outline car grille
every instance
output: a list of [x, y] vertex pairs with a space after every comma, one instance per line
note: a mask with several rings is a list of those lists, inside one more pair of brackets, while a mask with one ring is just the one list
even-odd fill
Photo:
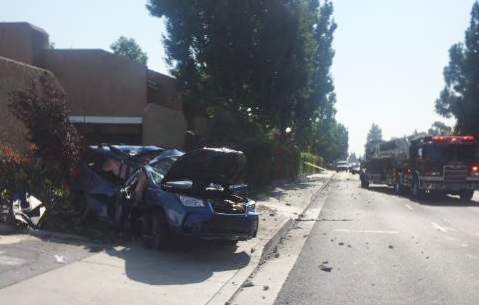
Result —
[[444, 169], [444, 180], [447, 182], [460, 182], [465, 181], [468, 175], [467, 167], [463, 166], [445, 166]]
[[244, 203], [236, 203], [230, 200], [217, 200], [213, 202], [212, 203], [213, 210], [217, 213], [226, 214], [243, 214], [246, 212], [246, 208]]

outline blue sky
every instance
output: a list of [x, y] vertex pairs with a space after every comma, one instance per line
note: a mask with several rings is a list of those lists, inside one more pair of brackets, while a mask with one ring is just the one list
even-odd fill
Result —
[[[386, 138], [408, 134], [416, 130], [426, 130], [435, 120], [442, 119], [434, 113], [434, 102], [443, 86], [442, 70], [448, 61], [448, 49], [454, 43], [462, 41], [474, 0], [335, 0], [335, 18], [339, 26], [334, 44], [336, 55], [333, 70], [338, 98], [338, 120], [345, 124], [350, 133], [350, 150], [362, 154], [367, 132], [373, 121], [380, 125]], [[161, 40], [164, 29], [164, 22], [158, 18], [151, 17], [147, 11], [143, 0], [87, 0], [79, 1], [57, 0], [1, 0], [0, 21], [27, 21], [46, 30], [57, 48], [98, 48], [109, 49], [110, 44], [121, 35], [134, 38], [148, 54], [150, 67], [161, 72], [167, 72]]]

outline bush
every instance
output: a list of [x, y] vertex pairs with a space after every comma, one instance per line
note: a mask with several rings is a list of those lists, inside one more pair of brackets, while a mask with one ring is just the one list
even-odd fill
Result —
[[247, 159], [246, 179], [249, 186], [254, 189], [267, 186], [275, 180], [294, 180], [297, 176], [299, 172], [300, 160], [300, 153], [298, 148], [291, 144], [282, 144], [266, 138], [250, 138], [242, 143], [238, 148], [244, 152]]
[[79, 159], [80, 155], [81, 139], [73, 125], [69, 121], [68, 115], [69, 113], [65, 98], [65, 94], [58, 84], [48, 74], [42, 76], [38, 84], [33, 84], [32, 87], [24, 91], [16, 91], [11, 93], [9, 107], [15, 117], [21, 121], [27, 129], [27, 140], [31, 142], [34, 146], [33, 155], [39, 158], [43, 164], [43, 169], [48, 179], [57, 184], [63, 183], [70, 175], [71, 171]]
[[21, 195], [27, 193], [32, 194], [45, 204], [47, 208], [52, 208], [54, 204], [67, 195], [60, 186], [56, 184], [51, 180], [47, 178], [47, 170], [41, 160], [34, 157], [35, 148], [33, 148], [26, 154], [22, 155], [8, 147], [0, 145], [0, 200], [10, 202], [15, 195]]
[[313, 164], [317, 166], [323, 166], [324, 161], [321, 157], [311, 153], [306, 152], [302, 152], [301, 154], [300, 169], [300, 173], [303, 174], [307, 174], [316, 173], [318, 170], [313, 167], [306, 164], [307, 163]]

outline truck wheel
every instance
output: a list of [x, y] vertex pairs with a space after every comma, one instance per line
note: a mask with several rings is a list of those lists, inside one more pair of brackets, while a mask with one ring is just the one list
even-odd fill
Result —
[[369, 188], [369, 182], [367, 180], [363, 179], [361, 179], [361, 187], [366, 189]]
[[474, 191], [472, 190], [465, 190], [460, 193], [460, 198], [462, 202], [467, 202], [471, 201], [474, 194]]
[[424, 199], [424, 191], [419, 188], [419, 179], [416, 177], [414, 177], [413, 182], [411, 189], [411, 193], [413, 198], [417, 200], [420, 200]]
[[155, 210], [149, 215], [145, 215], [142, 227], [142, 238], [144, 243], [147, 248], [158, 249], [162, 250], [168, 248], [170, 240], [168, 224], [164, 213], [160, 210]]

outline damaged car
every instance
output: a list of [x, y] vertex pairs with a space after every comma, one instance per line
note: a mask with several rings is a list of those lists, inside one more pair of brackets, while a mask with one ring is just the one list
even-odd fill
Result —
[[123, 230], [130, 230], [139, 234], [147, 246], [160, 249], [166, 247], [175, 235], [211, 240], [222, 240], [234, 243], [256, 237], [258, 226], [258, 218], [255, 202], [245, 196], [246, 185], [241, 184], [246, 164], [246, 158], [242, 152], [224, 148], [203, 148], [186, 154], [178, 150], [165, 150], [146, 164], [136, 170], [116, 193], [111, 195], [110, 203], [100, 216], [109, 217], [111, 222]]
[[114, 215], [113, 207], [118, 193], [124, 183], [136, 170], [167, 150], [156, 146], [146, 146], [112, 145], [102, 144], [95, 146], [90, 146], [87, 150], [78, 168], [74, 171], [70, 188], [74, 196], [74, 205], [83, 213], [80, 222], [84, 222], [89, 214], [94, 214], [97, 218], [113, 224], [112, 220]]

